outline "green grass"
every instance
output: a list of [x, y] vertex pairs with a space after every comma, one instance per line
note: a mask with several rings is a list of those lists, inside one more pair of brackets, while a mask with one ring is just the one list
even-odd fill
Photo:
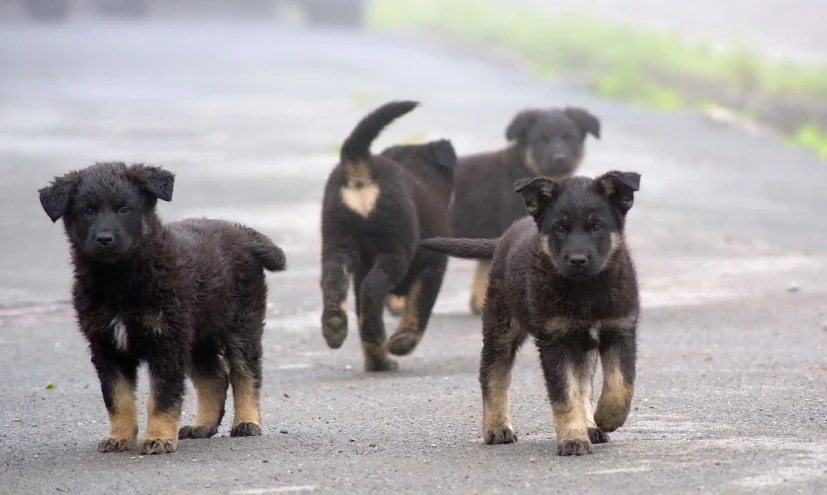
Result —
[[[698, 94], [698, 89], [759, 98], [806, 98], [827, 99], [827, 67], [768, 59], [744, 46], [722, 49], [701, 43], [691, 43], [673, 33], [634, 27], [575, 15], [555, 16], [517, 5], [502, 7], [506, 3], [480, 0], [372, 0], [368, 12], [368, 25], [377, 29], [411, 31], [429, 30], [446, 34], [472, 44], [497, 45], [529, 62], [532, 74], [553, 75], [574, 72], [587, 75], [595, 92], [604, 96], [629, 102], [636, 105], [665, 110], [695, 108], [717, 98], [715, 94]], [[794, 142], [817, 149], [824, 157], [825, 135], [817, 128], [807, 126], [794, 137]]]
[[818, 125], [811, 123], [801, 128], [793, 137], [793, 143], [810, 148], [816, 151], [823, 158], [827, 158], [827, 133], [820, 129]]

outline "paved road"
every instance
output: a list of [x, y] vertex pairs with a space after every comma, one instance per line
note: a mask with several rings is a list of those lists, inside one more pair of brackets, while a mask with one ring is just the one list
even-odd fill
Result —
[[[716, 127], [695, 116], [634, 110], [470, 59], [381, 35], [347, 35], [251, 22], [215, 23], [156, 22], [134, 25], [80, 21], [61, 27], [0, 26], [0, 423], [0, 491], [5, 494], [60, 493], [519, 493], [582, 491], [597, 493], [823, 493], [827, 480], [827, 265], [827, 167], [806, 152]], [[365, 375], [356, 338], [336, 352], [326, 349], [319, 327], [319, 202], [325, 175], [335, 161], [333, 148], [368, 109], [390, 98], [417, 98], [425, 105], [396, 123], [378, 144], [420, 137], [450, 136], [462, 154], [500, 145], [506, 121], [523, 105], [585, 105], [604, 120], [604, 140], [590, 143], [585, 175], [616, 168], [642, 172], [642, 188], [628, 224], [631, 246], [641, 273], [644, 307], [637, 393], [629, 423], [587, 458], [554, 457], [552, 422], [535, 351], [526, 346], [515, 371], [511, 406], [520, 443], [490, 447], [480, 441], [481, 405], [476, 374], [481, 339], [478, 320], [465, 311], [472, 264], [453, 261], [431, 326], [416, 354], [402, 360], [400, 373]], [[165, 219], [205, 214], [248, 222], [273, 236], [289, 253], [290, 271], [271, 277], [263, 403], [265, 438], [231, 439], [225, 424], [216, 439], [181, 442], [178, 454], [160, 457], [97, 453], [94, 446], [106, 429], [106, 416], [86, 350], [66, 305], [70, 275], [62, 232], [40, 209], [35, 191], [57, 173], [109, 158], [162, 164], [178, 173], [174, 202], [160, 206]], [[193, 414], [193, 397], [188, 395], [185, 416]], [[138, 397], [147, 398], [144, 376]]]

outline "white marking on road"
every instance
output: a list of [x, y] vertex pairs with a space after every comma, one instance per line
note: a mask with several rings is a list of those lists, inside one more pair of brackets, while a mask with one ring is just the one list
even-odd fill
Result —
[[646, 472], [651, 470], [651, 468], [647, 466], [642, 466], [638, 467], [622, 468], [603, 470], [588, 472], [588, 474], [593, 475], [609, 475], [616, 474], [629, 473]]
[[113, 339], [116, 346], [120, 351], [128, 351], [128, 337], [126, 325], [120, 317], [115, 317], [112, 321], [110, 325], [113, 330]]
[[233, 495], [262, 495], [274, 493], [286, 493], [291, 492], [312, 491], [316, 489], [316, 485], [300, 485], [298, 486], [290, 486], [266, 488], [249, 489], [230, 492]]
[[304, 369], [312, 367], [312, 363], [289, 363], [277, 366], [276, 365], [275, 369], [283, 370], [300, 369]]

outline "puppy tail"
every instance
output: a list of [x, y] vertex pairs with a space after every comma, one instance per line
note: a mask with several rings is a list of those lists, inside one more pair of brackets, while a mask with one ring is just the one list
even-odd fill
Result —
[[244, 248], [252, 254], [265, 270], [275, 272], [285, 270], [287, 266], [285, 253], [277, 246], [270, 242], [250, 242], [244, 244]]
[[393, 121], [417, 107], [420, 103], [413, 101], [394, 101], [381, 106], [362, 119], [344, 142], [341, 149], [341, 164], [351, 164], [363, 161], [370, 156], [370, 148], [373, 142], [385, 128]]
[[489, 260], [493, 258], [499, 239], [477, 239], [455, 238], [431, 238], [421, 240], [418, 245], [426, 249], [459, 258], [475, 260]]

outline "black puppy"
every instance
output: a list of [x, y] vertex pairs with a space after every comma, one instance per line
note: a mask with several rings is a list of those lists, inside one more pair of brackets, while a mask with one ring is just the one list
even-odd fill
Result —
[[[147, 429], [139, 450], [142, 455], [175, 452], [178, 438], [208, 438], [215, 434], [223, 416], [228, 384], [232, 383], [235, 408], [232, 436], [257, 436], [262, 434], [259, 406], [263, 330], [267, 290], [263, 268], [272, 271], [285, 270], [285, 254], [263, 234], [241, 225], [209, 219], [192, 219], [163, 225], [155, 211], [157, 200], [171, 201], [175, 175], [158, 167], [117, 163], [101, 163], [55, 178], [51, 185], [39, 190], [41, 205], [54, 223], [62, 216], [74, 267], [73, 302], [80, 328], [89, 345], [110, 420], [110, 432], [97, 446], [102, 453], [134, 449], [139, 426], [135, 394], [139, 362], [146, 362], [150, 378]], [[190, 375], [198, 395], [197, 411], [193, 423], [178, 430], [185, 385], [185, 373]]]
[[[452, 207], [451, 224], [453, 236], [468, 238], [497, 238], [516, 220], [525, 214], [523, 203], [510, 187], [518, 179], [537, 176], [546, 176], [556, 180], [563, 180], [573, 175], [582, 161], [586, 136], [600, 137], [600, 121], [585, 109], [569, 107], [564, 109], [525, 110], [517, 114], [507, 128], [505, 137], [513, 144], [502, 150], [461, 157], [458, 163], [455, 180], [455, 199]], [[481, 313], [487, 285], [490, 261], [479, 261], [474, 277], [470, 306], [473, 313]]]
[[[456, 156], [450, 141], [442, 140], [419, 145], [395, 146], [378, 155], [371, 155], [370, 145], [388, 124], [417, 106], [416, 102], [402, 101], [386, 104], [365, 117], [355, 128], [343, 144], [340, 162], [330, 174], [324, 194], [322, 216], [322, 275], [323, 307], [322, 322], [323, 334], [330, 348], [339, 348], [348, 334], [346, 303], [349, 278], [353, 279], [359, 328], [367, 371], [385, 371], [398, 369], [398, 364], [387, 354], [406, 355], [413, 351], [423, 336], [441, 285], [447, 264], [447, 256], [416, 248], [416, 242], [423, 237], [449, 235], [448, 205], [450, 201]], [[388, 294], [405, 295], [406, 301], [400, 325], [387, 343], [382, 312]]]
[[[624, 424], [629, 411], [634, 389], [636, 354], [636, 331], [639, 314], [639, 295], [635, 269], [624, 240], [625, 219], [639, 187], [639, 173], [612, 171], [593, 180], [579, 176], [560, 183], [547, 178], [522, 179], [515, 184], [515, 191], [521, 193], [530, 216], [518, 221], [498, 240], [444, 239], [425, 239], [419, 245], [449, 255], [471, 259], [494, 259], [483, 316], [483, 347], [480, 366], [480, 378], [484, 406], [483, 436], [487, 444], [510, 443], [518, 440], [511, 424], [508, 396], [511, 369], [518, 349], [529, 336], [535, 339], [539, 351], [555, 422], [558, 455], [580, 455], [592, 452], [592, 443], [608, 442], [608, 434]], [[595, 413], [592, 409], [592, 384], [598, 353], [602, 361], [605, 382]]]

